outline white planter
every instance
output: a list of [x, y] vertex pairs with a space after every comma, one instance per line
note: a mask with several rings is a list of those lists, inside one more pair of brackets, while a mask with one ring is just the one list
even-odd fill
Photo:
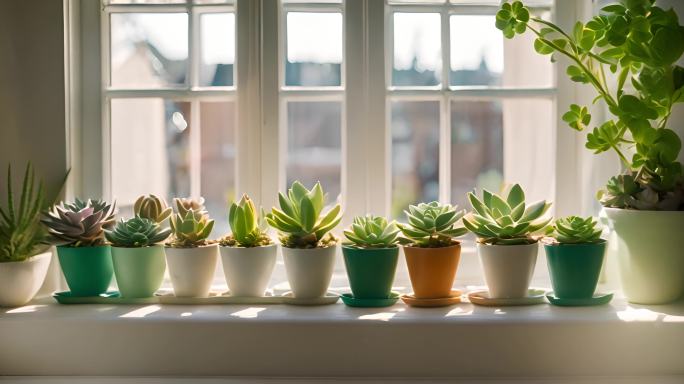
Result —
[[609, 219], [609, 224], [617, 235], [617, 256], [623, 291], [629, 302], [643, 304], [662, 304], [676, 300], [684, 293], [684, 236], [681, 231], [684, 226], [684, 211], [642, 211], [611, 208], [604, 208]]
[[208, 297], [213, 280], [219, 255], [218, 244], [214, 244], [205, 246], [190, 248], [183, 248], [167, 247], [165, 251], [168, 269], [175, 296], [180, 297]]
[[220, 247], [220, 252], [222, 260], [224, 274], [232, 296], [257, 297], [263, 296], [270, 280], [276, 262], [277, 246], [273, 244], [266, 246], [245, 248], [239, 247]]
[[4, 262], [0, 263], [0, 306], [7, 307], [15, 307], [24, 305], [30, 301], [38, 291], [43, 283], [53, 254], [50, 251], [34, 256], [24, 261], [16, 262]]
[[292, 291], [295, 298], [314, 298], [321, 297], [325, 295], [329, 287], [335, 265], [337, 245], [324, 248], [301, 249], [282, 247], [284, 262], [289, 283]]
[[539, 247], [538, 243], [518, 245], [490, 245], [477, 243], [477, 247], [485, 280], [489, 290], [489, 298], [522, 298], [527, 296], [530, 282], [534, 272]]

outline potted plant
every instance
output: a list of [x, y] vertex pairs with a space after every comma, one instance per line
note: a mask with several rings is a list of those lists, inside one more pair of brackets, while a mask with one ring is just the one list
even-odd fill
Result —
[[284, 262], [293, 297], [306, 299], [322, 297], [326, 294], [331, 280], [335, 264], [338, 239], [330, 231], [341, 222], [341, 205], [337, 204], [324, 214], [323, 210], [326, 198], [320, 183], [316, 183], [310, 191], [299, 182], [295, 180], [286, 196], [279, 192], [279, 201], [280, 209], [273, 207], [266, 219], [269, 225], [279, 231], [279, 237], [282, 247]]
[[543, 217], [551, 204], [543, 200], [527, 206], [525, 202], [525, 195], [520, 185], [514, 184], [505, 198], [483, 189], [482, 201], [472, 193], [467, 194], [473, 210], [463, 218], [463, 225], [478, 237], [477, 247], [490, 299], [514, 299], [526, 297], [537, 260], [539, 237], [534, 235], [547, 225], [552, 219]]
[[276, 260], [277, 246], [266, 233], [267, 229], [263, 212], [259, 216], [253, 202], [245, 193], [240, 200], [231, 204], [229, 211], [229, 223], [232, 233], [222, 238], [219, 242], [224, 273], [231, 295], [235, 296], [258, 297], [263, 296], [268, 285]]
[[148, 195], [142, 195], [134, 202], [134, 214], [139, 217], [149, 219], [161, 225], [165, 222], [172, 213], [172, 208], [168, 206], [165, 200], [153, 194]]
[[[684, 52], [684, 30], [673, 10], [665, 11], [649, 0], [624, 1], [609, 5], [587, 23], [577, 22], [571, 34], [552, 23], [532, 16], [529, 11], [520, 1], [503, 4], [496, 17], [496, 25], [508, 39], [529, 30], [537, 36], [534, 45], [539, 54], [561, 54], [573, 62], [566, 70], [572, 81], [591, 85], [597, 92], [596, 99], [606, 104], [612, 116], [587, 134], [586, 147], [596, 153], [612, 151], [620, 158], [625, 173], [611, 178], [605, 188], [598, 193], [598, 197], [618, 238], [617, 252], [623, 289], [630, 302], [648, 304], [658, 304], [673, 301], [684, 293], [684, 237], [678, 235], [684, 224], [684, 180], [681, 163], [677, 161], [682, 142], [675, 132], [667, 127], [674, 104], [684, 101], [684, 68], [675, 64]], [[563, 118], [574, 130], [583, 131], [592, 122], [587, 107], [573, 104]], [[616, 76], [605, 77], [608, 70]], [[631, 84], [634, 88], [629, 90], [624, 84]]]
[[354, 302], [365, 301], [374, 301], [379, 300], [379, 304], [392, 305], [398, 297], [389, 300], [397, 266], [399, 249], [398, 244], [398, 235], [400, 231], [394, 221], [389, 222], [383, 217], [368, 215], [354, 218], [351, 226], [343, 232], [349, 242], [342, 245], [342, 250], [353, 297], [348, 298]]
[[148, 218], [137, 215], [135, 217], [127, 220], [121, 219], [112, 230], [105, 230], [105, 237], [112, 245], [112, 254], [114, 273], [121, 296], [127, 298], [139, 298], [152, 297], [161, 285], [166, 267], [164, 246], [160, 243], [167, 239], [171, 232], [171, 228], [162, 228], [158, 222]]
[[38, 183], [37, 187], [33, 168], [29, 162], [25, 172], [19, 202], [15, 201], [12, 179], [11, 166], [8, 166], [7, 179], [7, 190], [6, 205], [0, 208], [0, 306], [20, 306], [25, 304], [33, 298], [43, 283], [51, 258], [51, 253], [43, 243], [45, 235], [44, 230], [40, 223], [40, 215], [45, 206], [44, 192], [42, 183]]
[[457, 207], [447, 204], [441, 204], [435, 201], [428, 203], [421, 203], [416, 206], [410, 205], [406, 213], [408, 224], [397, 224], [405, 238], [401, 239], [415, 299], [442, 299], [450, 297], [460, 259], [461, 246], [459, 241], [454, 239], [467, 234], [467, 229], [460, 225], [460, 221], [465, 214], [465, 210], [457, 211]]
[[180, 297], [208, 297], [216, 267], [218, 259], [218, 244], [207, 240], [213, 228], [214, 222], [209, 216], [203, 205], [204, 198], [198, 200], [175, 198], [174, 202], [176, 206], [176, 212], [171, 216], [169, 221], [172, 235], [172, 239], [166, 246], [166, 259], [175, 296]]

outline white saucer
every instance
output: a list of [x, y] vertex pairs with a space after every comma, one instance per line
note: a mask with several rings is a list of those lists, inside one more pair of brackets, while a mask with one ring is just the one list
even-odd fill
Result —
[[194, 305], [193, 304], [209, 305], [214, 304], [280, 304], [284, 301], [281, 297], [273, 296], [271, 292], [266, 292], [265, 296], [259, 297], [231, 296], [229, 292], [210, 292], [209, 297], [202, 298], [200, 297], [177, 297], [171, 292], [169, 292], [158, 296], [160, 304]]
[[334, 304], [339, 300], [340, 296], [336, 293], [328, 292], [324, 296], [315, 298], [297, 298], [293, 297], [293, 293], [290, 291], [280, 296], [282, 303], [293, 305], [309, 306], [324, 305]]
[[467, 293], [469, 301], [473, 304], [485, 306], [512, 306], [533, 305], [545, 303], [545, 295], [548, 290], [537, 288], [529, 288], [527, 297], [517, 298], [490, 298], [488, 290], [480, 290]]

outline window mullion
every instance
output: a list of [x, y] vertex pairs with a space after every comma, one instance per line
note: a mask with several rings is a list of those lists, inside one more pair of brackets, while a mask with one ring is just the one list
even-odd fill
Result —
[[450, 61], [450, 36], [449, 15], [446, 8], [443, 8], [440, 13], [441, 19], [441, 40], [442, 62], [441, 74], [442, 96], [440, 99], [440, 133], [439, 162], [439, 200], [445, 204], [450, 201], [451, 183], [451, 164], [450, 105], [449, 99], [445, 91], [449, 89]]

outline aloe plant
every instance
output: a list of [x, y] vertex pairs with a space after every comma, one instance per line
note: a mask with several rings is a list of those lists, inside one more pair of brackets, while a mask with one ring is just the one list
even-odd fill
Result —
[[384, 248], [397, 247], [398, 241], [399, 229], [394, 221], [389, 222], [384, 217], [369, 215], [363, 216], [355, 217], [349, 228], [344, 230], [344, 234], [353, 246], [360, 248]]
[[323, 215], [323, 209], [325, 205], [326, 195], [318, 181], [310, 191], [298, 181], [294, 181], [286, 196], [279, 192], [279, 201], [280, 209], [273, 207], [270, 213], [266, 216], [266, 220], [270, 226], [279, 231], [279, 238], [283, 246], [294, 248], [310, 248], [330, 246], [338, 241], [330, 232], [341, 220], [341, 206], [337, 204]]
[[262, 209], [259, 215], [253, 202], [248, 195], [243, 194], [242, 198], [237, 202], [232, 203], [229, 209], [229, 223], [232, 233], [220, 240], [220, 245], [224, 246], [255, 247], [269, 245], [273, 243], [272, 239], [266, 234], [267, 226], [264, 218], [265, 214]]
[[576, 216], [571, 216], [558, 219], [547, 229], [547, 235], [553, 238], [557, 242], [563, 244], [594, 243], [602, 240], [600, 237], [602, 232], [601, 228], [593, 217], [588, 217], [584, 218]]
[[165, 200], [152, 194], [146, 196], [144, 195], [140, 196], [134, 203], [134, 212], [136, 216], [149, 219], [154, 221], [157, 223], [163, 223], [172, 213], [172, 208], [167, 206], [167, 204]]
[[102, 200], [96, 200], [90, 199], [86, 201], [78, 199], [71, 203], [63, 202], [59, 205], [55, 205], [50, 211], [43, 215], [41, 221], [47, 228], [51, 243], [59, 245], [65, 245], [77, 247], [84, 246], [94, 246], [103, 245], [105, 241], [104, 230], [112, 227], [115, 223], [116, 203], [109, 204]]
[[120, 247], [144, 247], [154, 245], [162, 242], [168, 238], [171, 233], [171, 228], [162, 228], [158, 222], [144, 217], [137, 216], [128, 220], [121, 219], [112, 230], [105, 230], [105, 237], [113, 246]]
[[520, 185], [514, 184], [505, 198], [484, 189], [482, 199], [478, 198], [473, 192], [467, 194], [473, 210], [463, 218], [463, 223], [467, 229], [477, 235], [481, 243], [502, 245], [531, 244], [539, 240], [533, 235], [546, 227], [552, 217], [545, 218], [544, 216], [552, 204], [542, 200], [527, 206], [525, 202], [525, 194]]
[[204, 209], [202, 197], [199, 200], [175, 198], [174, 201], [177, 210], [169, 219], [170, 226], [173, 237], [169, 245], [173, 247], [195, 247], [205, 245], [209, 243], [207, 239], [211, 233], [214, 225], [214, 220], [210, 219], [208, 212]]
[[409, 205], [408, 211], [404, 211], [408, 219], [408, 224], [396, 224], [407, 239], [400, 240], [404, 243], [419, 247], [445, 247], [455, 244], [454, 238], [462, 236], [467, 233], [467, 229], [460, 225], [459, 222], [465, 214], [465, 210], [457, 211], [458, 206], [453, 206], [449, 204], [441, 204], [436, 201], [428, 203], [421, 203], [417, 205]]

